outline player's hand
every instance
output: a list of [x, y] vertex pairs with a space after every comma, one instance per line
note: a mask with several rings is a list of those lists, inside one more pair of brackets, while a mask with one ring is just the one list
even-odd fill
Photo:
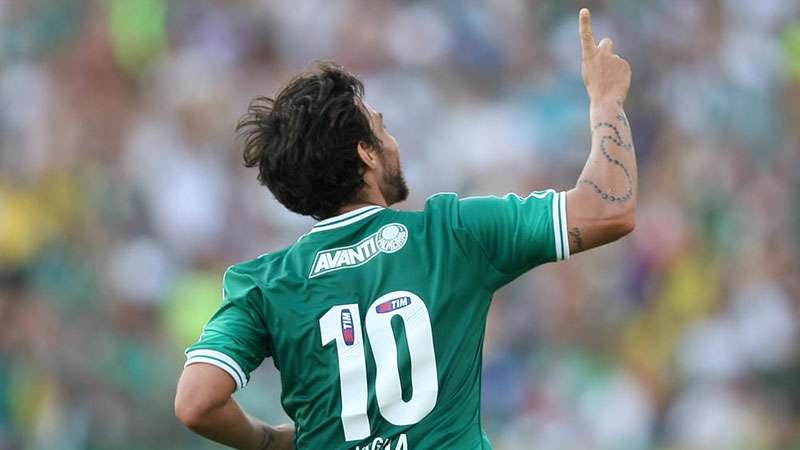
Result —
[[625, 100], [630, 85], [631, 69], [627, 62], [613, 52], [613, 42], [607, 38], [602, 39], [597, 46], [592, 30], [590, 11], [584, 7], [579, 14], [579, 29], [582, 51], [582, 74], [589, 97], [593, 101], [599, 101], [608, 100], [621, 102]]

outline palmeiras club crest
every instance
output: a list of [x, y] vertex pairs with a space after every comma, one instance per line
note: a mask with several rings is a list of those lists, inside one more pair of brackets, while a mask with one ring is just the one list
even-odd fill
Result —
[[404, 225], [397, 223], [394, 223], [383, 226], [377, 233], [376, 238], [376, 245], [383, 253], [392, 253], [397, 251], [405, 245], [408, 237], [408, 230]]

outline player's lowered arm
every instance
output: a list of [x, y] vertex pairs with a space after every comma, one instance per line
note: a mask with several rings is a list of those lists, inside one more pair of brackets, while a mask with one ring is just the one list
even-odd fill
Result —
[[579, 25], [582, 50], [582, 73], [590, 99], [591, 151], [575, 188], [567, 192], [566, 208], [570, 250], [573, 254], [614, 241], [634, 230], [638, 179], [635, 155], [630, 127], [623, 108], [623, 103], [627, 95], [631, 73], [629, 64], [613, 52], [613, 45], [610, 39], [604, 39], [596, 46], [592, 31], [589, 11], [585, 8], [580, 11]]
[[234, 380], [223, 370], [210, 364], [198, 363], [187, 366], [184, 370], [178, 384], [175, 401], [175, 413], [178, 419], [191, 430], [211, 440], [239, 450], [293, 450], [294, 427], [290, 425], [271, 426], [246, 414], [231, 396], [235, 388]]

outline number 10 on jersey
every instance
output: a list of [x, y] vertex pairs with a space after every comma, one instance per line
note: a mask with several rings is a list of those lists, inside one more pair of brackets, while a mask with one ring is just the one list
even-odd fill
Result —
[[[381, 415], [389, 422], [396, 425], [409, 425], [417, 423], [435, 407], [438, 393], [438, 381], [430, 318], [426, 305], [417, 295], [407, 291], [394, 291], [380, 297], [371, 304], [365, 316], [366, 334], [370, 343], [376, 367], [375, 393]], [[358, 303], [333, 306], [319, 321], [323, 347], [335, 340], [338, 359], [342, 406], [341, 417], [346, 441], [364, 439], [371, 435], [369, 419], [367, 415], [368, 388], [364, 342]], [[412, 397], [407, 401], [402, 400], [402, 390], [397, 359], [397, 347], [391, 325], [391, 319], [397, 315], [403, 320], [411, 364]]]

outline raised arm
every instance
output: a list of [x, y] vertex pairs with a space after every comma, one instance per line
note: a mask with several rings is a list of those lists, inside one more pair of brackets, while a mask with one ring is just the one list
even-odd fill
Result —
[[590, 101], [591, 151], [575, 188], [567, 192], [566, 208], [570, 253], [576, 253], [614, 241], [634, 230], [637, 195], [637, 169], [630, 127], [622, 106], [629, 88], [631, 71], [628, 63], [613, 52], [613, 45], [610, 39], [603, 39], [597, 46], [592, 31], [589, 9], [580, 10], [579, 28], [582, 50], [582, 73]]

